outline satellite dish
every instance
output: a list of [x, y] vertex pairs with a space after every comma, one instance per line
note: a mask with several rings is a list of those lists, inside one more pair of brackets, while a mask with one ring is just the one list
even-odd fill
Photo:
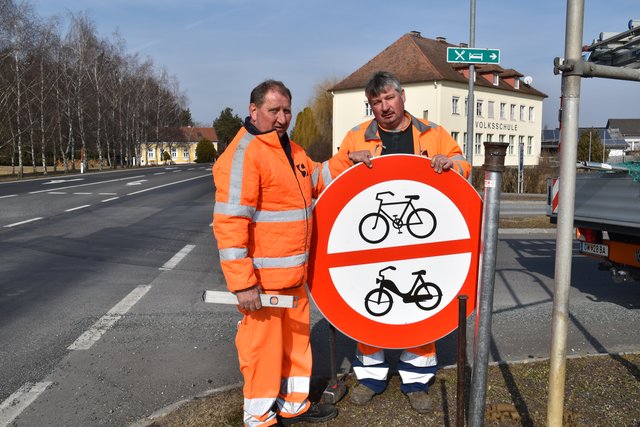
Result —
[[523, 82], [528, 85], [531, 85], [532, 81], [533, 83], [533, 78], [530, 76], [526, 76], [523, 78]]

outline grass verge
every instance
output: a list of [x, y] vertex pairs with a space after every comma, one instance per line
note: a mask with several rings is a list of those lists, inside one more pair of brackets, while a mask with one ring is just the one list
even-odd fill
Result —
[[[640, 354], [621, 355], [602, 355], [568, 359], [566, 369], [564, 426], [640, 426]], [[352, 405], [347, 397], [338, 402], [339, 416], [332, 421], [313, 425], [342, 427], [365, 426], [456, 426], [456, 368], [446, 368], [439, 371], [429, 393], [434, 401], [434, 411], [424, 415], [415, 412], [410, 408], [407, 398], [399, 391], [399, 377], [393, 376], [386, 391], [375, 397], [367, 407]], [[545, 426], [548, 390], [549, 361], [537, 361], [528, 363], [493, 365], [489, 367], [487, 380], [485, 426]], [[149, 425], [156, 427], [242, 426], [242, 394], [240, 388], [190, 401], [167, 415], [154, 421]], [[312, 381], [312, 395], [321, 394], [327, 381]], [[355, 384], [353, 377], [347, 377], [346, 382], [350, 388]]]

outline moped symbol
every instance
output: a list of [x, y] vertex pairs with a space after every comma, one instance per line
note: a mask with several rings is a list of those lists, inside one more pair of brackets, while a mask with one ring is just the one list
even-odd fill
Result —
[[[427, 238], [435, 231], [437, 223], [435, 215], [429, 209], [423, 208], [416, 208], [412, 201], [420, 199], [420, 195], [405, 195], [406, 201], [384, 202], [380, 196], [387, 194], [394, 196], [394, 192], [388, 191], [377, 193], [376, 198], [380, 203], [377, 211], [365, 215], [361, 220], [359, 224], [359, 234], [367, 243], [377, 244], [384, 240], [390, 231], [389, 220], [394, 228], [398, 230], [398, 234], [402, 234], [401, 228], [405, 226], [411, 235], [417, 238]], [[383, 208], [395, 205], [404, 205], [401, 215], [391, 215]]]
[[423, 276], [427, 273], [423, 269], [412, 273], [416, 278], [411, 290], [406, 293], [401, 293], [394, 282], [384, 277], [383, 272], [387, 270], [396, 270], [395, 266], [389, 266], [379, 271], [379, 277], [375, 279], [379, 287], [369, 292], [365, 297], [365, 307], [368, 313], [374, 316], [382, 316], [388, 313], [391, 309], [394, 303], [392, 293], [402, 298], [402, 302], [406, 304], [414, 303], [420, 308], [424, 310], [431, 310], [436, 308], [440, 303], [442, 299], [442, 291], [436, 284], [424, 281]]

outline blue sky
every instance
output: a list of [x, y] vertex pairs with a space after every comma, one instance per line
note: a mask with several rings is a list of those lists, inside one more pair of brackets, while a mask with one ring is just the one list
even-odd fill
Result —
[[[315, 85], [327, 79], [346, 77], [404, 34], [415, 29], [430, 39], [441, 35], [454, 44], [469, 41], [469, 4], [468, 0], [386, 2], [378, 0], [281, 0], [28, 0], [39, 16], [64, 15], [69, 12], [87, 12], [102, 37], [109, 37], [116, 29], [126, 41], [128, 51], [152, 59], [157, 69], [163, 67], [178, 80], [182, 91], [186, 93], [194, 120], [209, 125], [226, 106], [243, 118], [247, 113], [249, 91], [267, 77], [284, 81], [293, 92], [294, 115], [309, 103]], [[553, 74], [553, 57], [564, 55], [566, 0], [476, 0], [476, 47], [501, 49], [501, 65], [533, 77], [533, 86], [549, 96], [543, 105], [543, 126], [557, 128], [561, 78]], [[605, 126], [608, 118], [640, 118], [637, 101], [640, 90], [639, 83], [606, 79], [583, 79], [580, 108], [580, 126]], [[640, 19], [639, 0], [585, 0], [584, 44], [590, 44], [600, 33], [626, 31], [629, 19]]]

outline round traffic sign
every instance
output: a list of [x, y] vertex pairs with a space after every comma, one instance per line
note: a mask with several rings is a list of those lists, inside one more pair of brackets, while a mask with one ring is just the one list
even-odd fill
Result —
[[413, 155], [387, 155], [374, 158], [372, 170], [361, 164], [349, 169], [334, 180], [319, 197], [314, 208], [314, 228], [308, 284], [312, 298], [323, 315], [340, 331], [357, 341], [383, 348], [411, 348], [434, 341], [448, 334], [457, 327], [458, 317], [457, 295], [468, 295], [467, 316], [474, 310], [480, 242], [481, 198], [465, 179], [453, 171], [437, 174], [431, 167], [427, 158]]

